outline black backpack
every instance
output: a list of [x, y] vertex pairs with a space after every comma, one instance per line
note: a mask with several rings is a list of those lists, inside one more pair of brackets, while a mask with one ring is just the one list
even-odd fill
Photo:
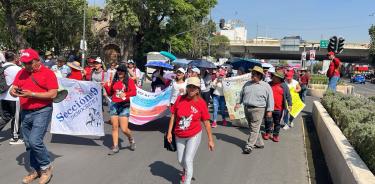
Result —
[[11, 86], [7, 85], [5, 77], [5, 71], [8, 67], [12, 66], [16, 66], [12, 64], [11, 64], [9, 65], [8, 65], [4, 67], [3, 66], [2, 64], [0, 67], [0, 94], [1, 94], [7, 91], [10, 87]]

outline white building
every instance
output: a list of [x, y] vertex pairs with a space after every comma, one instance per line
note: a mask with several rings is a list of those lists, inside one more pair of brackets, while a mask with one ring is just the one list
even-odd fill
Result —
[[220, 35], [224, 35], [225, 36], [231, 41], [246, 41], [247, 39], [247, 29], [244, 27], [235, 27], [228, 30], [220, 30]]

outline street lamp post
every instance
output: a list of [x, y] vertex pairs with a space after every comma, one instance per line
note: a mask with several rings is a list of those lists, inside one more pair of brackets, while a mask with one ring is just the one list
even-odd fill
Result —
[[86, 37], [85, 31], [86, 33], [86, 1], [85, 1], [83, 9], [83, 29], [82, 42], [81, 47], [82, 51], [82, 55], [81, 66], [84, 67], [85, 63], [85, 56], [86, 46], [87, 48], [86, 44], [85, 35]]

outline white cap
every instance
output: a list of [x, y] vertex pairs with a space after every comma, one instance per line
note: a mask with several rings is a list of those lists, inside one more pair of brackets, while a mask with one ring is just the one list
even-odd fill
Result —
[[268, 69], [268, 72], [273, 73], [277, 72], [275, 71], [275, 67], [272, 67]]
[[102, 59], [99, 57], [98, 56], [95, 60], [95, 62], [100, 63], [102, 63]]
[[135, 62], [131, 59], [126, 62], [129, 64], [134, 64]]
[[184, 74], [186, 73], [186, 72], [184, 68], [179, 68], [175, 71], [179, 71]]
[[200, 69], [196, 67], [195, 67], [190, 70], [193, 72], [197, 72], [195, 73], [200, 74]]

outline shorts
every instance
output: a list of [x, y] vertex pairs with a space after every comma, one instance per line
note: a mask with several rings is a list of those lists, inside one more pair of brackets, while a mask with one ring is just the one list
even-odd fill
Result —
[[130, 116], [130, 107], [124, 107], [117, 103], [111, 102], [109, 111], [110, 115], [111, 116], [128, 117]]

